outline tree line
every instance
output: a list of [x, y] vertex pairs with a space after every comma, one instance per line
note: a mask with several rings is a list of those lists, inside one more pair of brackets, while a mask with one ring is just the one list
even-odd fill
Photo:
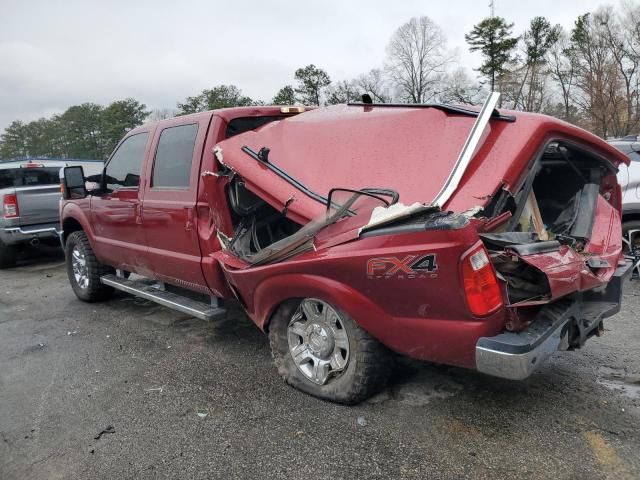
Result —
[[108, 156], [125, 133], [130, 129], [142, 124], [149, 115], [145, 105], [134, 99], [115, 101], [105, 107], [94, 103], [85, 103], [68, 108], [64, 113], [26, 123], [18, 120], [11, 123], [0, 137], [0, 159], [15, 159], [29, 157], [49, 157], [91, 159], [103, 159]]
[[572, 28], [567, 31], [560, 25], [554, 25], [544, 17], [535, 17], [520, 36], [512, 35], [513, 24], [500, 17], [486, 19], [479, 23], [465, 38], [472, 51], [480, 51], [484, 60], [478, 70], [484, 79], [484, 85], [502, 92], [502, 106], [517, 110], [545, 113], [578, 125], [604, 138], [617, 137], [638, 133], [640, 125], [640, 6], [630, 2], [622, 2], [619, 8], [605, 6], [577, 17]]
[[271, 104], [278, 105], [326, 105], [360, 101], [362, 94], [368, 93], [374, 102], [425, 103], [431, 102], [476, 104], [481, 102], [490, 90], [501, 91], [501, 108], [550, 114], [583, 127], [605, 138], [637, 133], [640, 126], [640, 5], [624, 1], [618, 8], [606, 6], [577, 17], [570, 31], [542, 16], [535, 17], [519, 35], [513, 32], [514, 24], [499, 16], [482, 19], [465, 37], [469, 50], [480, 54], [482, 62], [475, 70], [479, 76], [474, 79], [460, 63], [458, 52], [449, 48], [443, 29], [427, 16], [413, 18], [398, 28], [388, 42], [385, 62], [354, 78], [334, 81], [324, 69], [312, 64], [296, 69], [291, 84], [283, 85], [269, 101], [248, 97], [236, 85], [217, 85], [177, 103], [176, 108], [165, 108], [149, 111], [143, 103], [131, 98], [114, 102], [106, 106], [89, 103], [73, 106], [61, 114], [26, 123], [18, 120], [11, 123], [0, 137], [0, 158], [17, 158], [29, 156], [45, 156], [69, 158], [106, 158], [126, 131], [143, 123], [201, 111], [228, 107]]

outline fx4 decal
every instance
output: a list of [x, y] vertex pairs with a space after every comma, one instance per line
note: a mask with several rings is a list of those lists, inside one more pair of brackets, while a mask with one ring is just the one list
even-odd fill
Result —
[[367, 276], [370, 278], [382, 279], [395, 278], [427, 278], [427, 276], [433, 278], [437, 277], [437, 258], [436, 254], [419, 255], [420, 254], [410, 254], [403, 258], [395, 257], [396, 256], [370, 258], [367, 262]]

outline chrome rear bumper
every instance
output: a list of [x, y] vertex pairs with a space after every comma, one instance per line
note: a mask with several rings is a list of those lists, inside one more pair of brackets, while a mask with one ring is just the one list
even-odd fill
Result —
[[19, 226], [15, 227], [6, 227], [0, 231], [0, 237], [5, 244], [11, 244], [26, 243], [35, 239], [50, 238], [60, 238], [63, 232], [53, 224], [43, 224], [26, 227]]
[[496, 337], [486, 338], [481, 338], [476, 346], [476, 367], [478, 371], [493, 376], [515, 380], [522, 380], [528, 377], [549, 357], [560, 348], [563, 343], [567, 344], [567, 335], [566, 326], [570, 319], [566, 317], [566, 320], [552, 330], [548, 336], [535, 345], [523, 343], [519, 346], [508, 343], [499, 343], [490, 341], [502, 335], [509, 336], [513, 335], [515, 340], [521, 334], [502, 334]]
[[526, 330], [519, 332], [505, 332], [493, 337], [483, 337], [478, 340], [475, 350], [476, 367], [478, 371], [493, 376], [515, 380], [522, 380], [528, 377], [557, 350], [563, 350], [571, 346], [577, 348], [598, 331], [603, 319], [613, 315], [620, 310], [621, 299], [623, 288], [631, 273], [632, 263], [628, 261], [619, 266], [604, 290], [579, 293], [573, 298], [563, 299], [543, 307], [537, 317]]

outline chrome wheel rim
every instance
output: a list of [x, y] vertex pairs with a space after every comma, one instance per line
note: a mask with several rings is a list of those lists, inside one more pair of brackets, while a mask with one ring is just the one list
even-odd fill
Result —
[[89, 280], [87, 265], [85, 256], [82, 250], [78, 246], [74, 246], [71, 257], [72, 267], [74, 277], [77, 284], [80, 288], [84, 289], [88, 288]]
[[633, 264], [633, 272], [634, 276], [640, 276], [640, 230], [636, 229], [629, 230], [622, 236], [623, 244], [623, 250], [625, 257], [631, 260]]
[[308, 298], [303, 300], [293, 316], [288, 326], [288, 341], [290, 354], [298, 370], [309, 380], [316, 384], [323, 385], [331, 378], [336, 376], [346, 368], [349, 360], [349, 339], [343, 318], [332, 306], [321, 300]]

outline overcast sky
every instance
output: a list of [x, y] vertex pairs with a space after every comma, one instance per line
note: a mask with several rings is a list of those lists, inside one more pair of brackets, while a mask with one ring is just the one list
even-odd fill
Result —
[[[122, 1], [0, 0], [0, 131], [15, 119], [28, 121], [64, 111], [68, 106], [85, 102], [105, 103], [132, 96], [152, 108], [175, 107], [176, 102], [217, 84], [234, 83], [247, 95], [268, 101], [281, 86], [292, 82], [295, 68], [312, 63], [325, 69], [334, 81], [348, 79], [384, 63], [385, 47], [394, 30], [413, 16], [428, 15], [445, 30], [450, 48], [459, 48], [461, 63], [470, 69], [478, 65], [478, 57], [467, 52], [463, 35], [489, 13], [488, 0], [238, 0], [234, 1], [136, 0]], [[570, 29], [576, 16], [606, 3], [601, 0], [496, 0], [496, 13], [515, 23], [515, 32], [520, 33], [532, 17], [542, 15]]]

